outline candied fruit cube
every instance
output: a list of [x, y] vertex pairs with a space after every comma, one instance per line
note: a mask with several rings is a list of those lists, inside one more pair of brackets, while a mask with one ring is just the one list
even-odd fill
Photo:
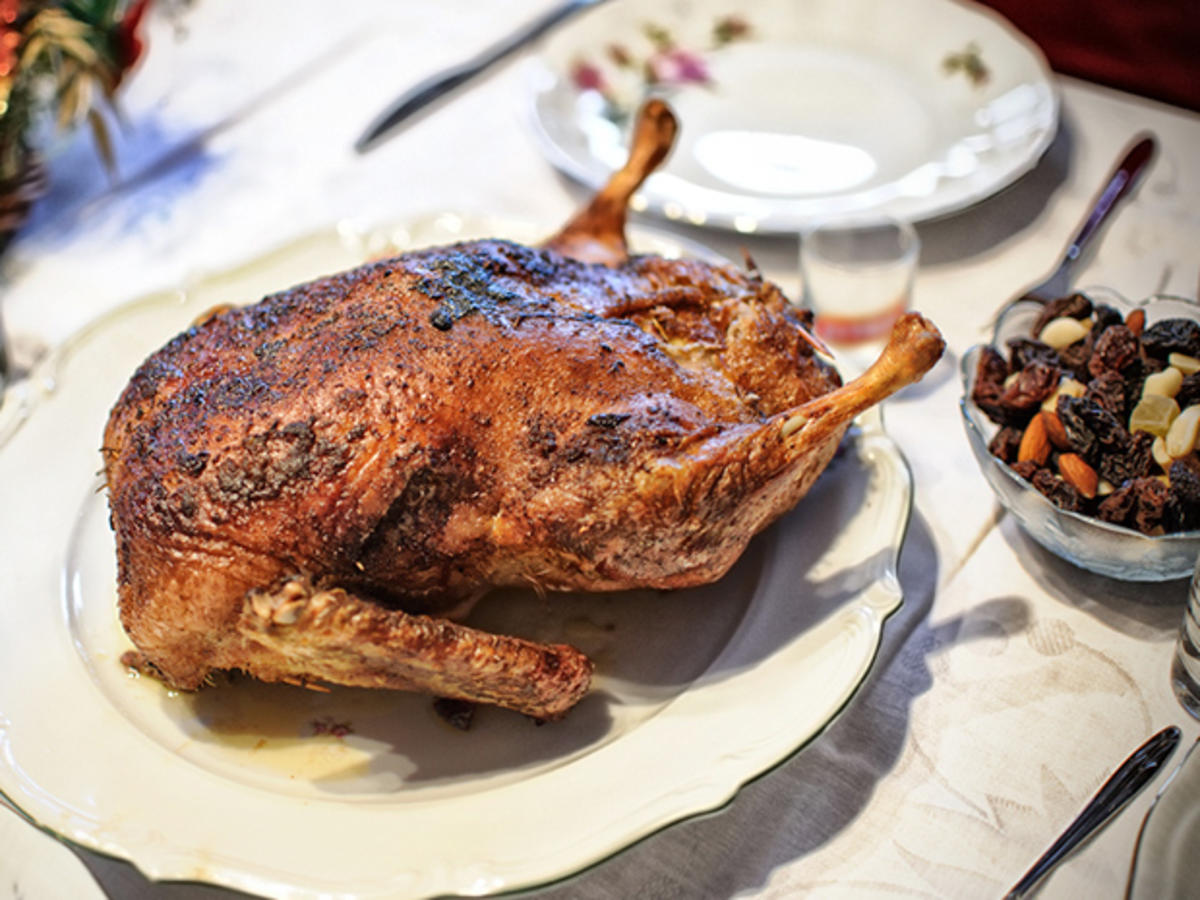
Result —
[[1165, 437], [1173, 421], [1179, 414], [1179, 407], [1173, 398], [1155, 394], [1150, 394], [1142, 397], [1130, 415], [1129, 431], [1143, 430], [1157, 436]]

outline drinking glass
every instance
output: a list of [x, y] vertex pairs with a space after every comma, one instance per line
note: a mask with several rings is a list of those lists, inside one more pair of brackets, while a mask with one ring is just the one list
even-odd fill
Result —
[[1198, 559], [1196, 568], [1189, 583], [1187, 601], [1178, 639], [1171, 674], [1172, 685], [1179, 701], [1191, 715], [1200, 719], [1200, 559]]
[[799, 257], [803, 288], [803, 303], [815, 314], [814, 328], [820, 338], [836, 349], [883, 344], [897, 318], [908, 308], [920, 249], [919, 237], [910, 223], [894, 218], [875, 218], [868, 221], [832, 220], [814, 225], [801, 233]]

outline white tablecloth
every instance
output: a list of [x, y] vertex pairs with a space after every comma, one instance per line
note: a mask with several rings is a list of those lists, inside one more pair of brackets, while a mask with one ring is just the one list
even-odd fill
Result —
[[[1126, 585], [1083, 573], [1040, 550], [996, 506], [967, 448], [958, 413], [957, 359], [982, 333], [993, 307], [1053, 265], [1121, 150], [1143, 129], [1158, 135], [1160, 155], [1079, 279], [1136, 297], [1160, 290], [1195, 296], [1200, 268], [1200, 116], [1063, 78], [1062, 130], [1034, 172], [971, 210], [919, 227], [924, 249], [913, 304], [935, 320], [948, 339], [947, 357], [922, 384], [888, 403], [887, 425], [913, 465], [917, 506], [902, 560], [903, 608], [886, 624], [883, 648], [860, 693], [824, 734], [790, 760], [745, 787], [724, 810], [671, 826], [574, 878], [533, 893], [548, 897], [998, 896], [1024, 871], [1134, 746], [1166, 724], [1181, 724], [1188, 744], [1200, 731], [1175, 702], [1167, 678], [1185, 585]], [[130, 127], [117, 146], [121, 177], [110, 184], [83, 137], [65, 142], [52, 159], [52, 189], [6, 257], [3, 311], [17, 359], [31, 357], [122, 300], [248, 259], [290, 238], [341, 220], [391, 221], [438, 209], [490, 211], [554, 225], [576, 208], [584, 193], [550, 169], [526, 128], [522, 66], [506, 66], [371, 155], [356, 156], [351, 143], [384, 101], [419, 78], [488, 44], [501, 29], [549, 5], [535, 0], [417, 4], [205, 0], [186, 12], [179, 25], [153, 20], [148, 55], [122, 95]], [[69, 850], [0, 808], [0, 892], [31, 899], [101, 896], [84, 867], [113, 898], [227, 897], [218, 887], [150, 884], [127, 863]], [[1152, 798], [1151, 790], [1045, 883], [1042, 897], [1122, 897], [1138, 825]], [[768, 275], [795, 291], [795, 240], [690, 231], [688, 235], [736, 258], [745, 244]]]

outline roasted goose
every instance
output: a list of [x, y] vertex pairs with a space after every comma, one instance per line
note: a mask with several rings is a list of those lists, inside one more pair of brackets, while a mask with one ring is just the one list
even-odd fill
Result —
[[685, 587], [718, 579], [755, 533], [796, 504], [828, 462], [853, 416], [926, 372], [944, 347], [935, 328], [915, 314], [902, 318], [879, 362], [847, 387], [815, 351], [800, 314], [756, 270], [625, 253], [624, 211], [631, 192], [668, 151], [676, 125], [666, 106], [651, 102], [640, 117], [630, 162], [580, 215], [541, 248], [490, 239], [413, 252], [344, 272], [212, 315], [175, 338], [140, 366], [113, 409], [104, 440], [105, 470], [117, 548], [120, 619], [138, 650], [126, 659], [181, 689], [197, 688], [213, 670], [240, 669], [264, 680], [405, 689], [501, 705], [542, 719], [559, 717], [586, 692], [593, 666], [577, 649], [473, 630], [454, 621], [475, 598], [495, 586], [526, 586], [542, 591]]

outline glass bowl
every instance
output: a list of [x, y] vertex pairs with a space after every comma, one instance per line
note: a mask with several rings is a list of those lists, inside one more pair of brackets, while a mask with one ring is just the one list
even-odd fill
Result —
[[[988, 443], [998, 429], [971, 400], [982, 345], [975, 345], [962, 357], [961, 370], [964, 392], [959, 405], [970, 446], [983, 474], [1002, 506], [1011, 513], [1024, 531], [1047, 550], [1080, 567], [1105, 576], [1126, 581], [1167, 581], [1191, 576], [1200, 548], [1200, 530], [1153, 536], [1059, 508], [988, 451]], [[1108, 304], [1124, 314], [1139, 306], [1145, 309], [1147, 325], [1165, 318], [1183, 317], [1200, 320], [1200, 304], [1183, 298], [1157, 295], [1135, 303], [1108, 289], [1095, 288], [1082, 291], [1096, 303]], [[1042, 305], [1024, 300], [1009, 307], [998, 321], [990, 343], [1007, 357], [1007, 340], [1017, 337], [1028, 337]]]

